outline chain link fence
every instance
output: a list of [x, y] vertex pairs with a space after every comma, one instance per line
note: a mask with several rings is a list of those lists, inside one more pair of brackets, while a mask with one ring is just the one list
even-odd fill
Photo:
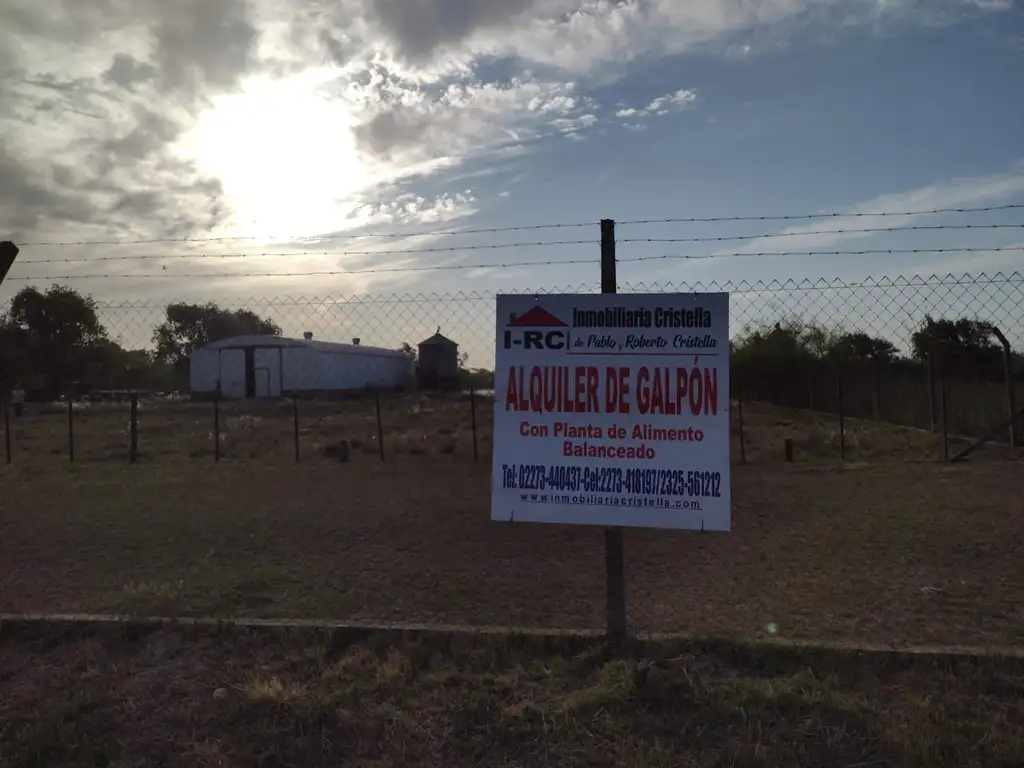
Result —
[[[94, 303], [81, 294], [59, 289], [20, 296], [3, 311], [5, 393], [18, 388], [26, 397], [17, 414], [6, 399], [1, 529], [0, 608], [13, 613], [89, 612], [151, 616], [336, 617], [379, 625], [600, 628], [606, 596], [601, 531], [581, 526], [516, 526], [493, 522], [487, 514], [493, 434], [494, 292], [224, 300], [213, 306], [189, 301]], [[635, 631], [763, 634], [800, 638], [955, 644], [1019, 644], [1020, 536], [1019, 451], [1009, 445], [1008, 394], [1024, 403], [1023, 277], [1020, 273], [839, 281], [631, 284], [619, 288], [631, 292], [727, 291], [731, 294], [733, 531], [726, 536], [631, 530], [626, 541], [629, 624]], [[994, 429], [993, 438], [961, 472], [940, 464]], [[597, 291], [589, 284], [563, 287], [566, 292]]]
[[[181, 300], [162, 302], [97, 302], [69, 289], [54, 287], [1, 308], [4, 314], [2, 360], [7, 398], [5, 441], [9, 461], [68, 458], [75, 461], [168, 460], [296, 460], [406, 457], [430, 453], [471, 460], [486, 456], [490, 444], [494, 355], [494, 291], [436, 294], [255, 298], [197, 305]], [[1024, 400], [1024, 275], [999, 273], [881, 278], [852, 282], [837, 280], [625, 284], [620, 292], [726, 292], [730, 293], [734, 398], [748, 403], [748, 416], [765, 404], [926, 431], [978, 438], [1001, 426]], [[838, 446], [833, 420], [824, 419], [821, 454], [857, 449], [862, 424], [845, 422]], [[537, 293], [593, 292], [595, 284], [538, 289]], [[1004, 442], [1019, 438], [1006, 423], [992, 437]], [[918, 448], [907, 448], [907, 458], [920, 458]]]

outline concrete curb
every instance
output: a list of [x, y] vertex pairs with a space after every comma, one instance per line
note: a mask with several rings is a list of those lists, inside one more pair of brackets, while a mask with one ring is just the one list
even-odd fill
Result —
[[[154, 626], [229, 627], [244, 629], [283, 629], [340, 630], [374, 632], [411, 632], [415, 633], [496, 636], [514, 634], [539, 638], [603, 638], [604, 630], [590, 629], [566, 629], [487, 625], [455, 625], [397, 622], [392, 623], [310, 619], [281, 619], [138, 616], [107, 614], [14, 614], [0, 613], [0, 622], [52, 624], [129, 624]], [[990, 646], [893, 645], [847, 641], [818, 641], [759, 636], [724, 636], [718, 638], [688, 633], [641, 633], [632, 636], [639, 641], [684, 641], [717, 640], [772, 648], [943, 657], [1011, 658], [1024, 660], [1024, 647]]]

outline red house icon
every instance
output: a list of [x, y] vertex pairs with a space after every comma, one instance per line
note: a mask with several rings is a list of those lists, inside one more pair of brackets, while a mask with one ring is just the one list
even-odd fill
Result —
[[567, 327], [567, 324], [543, 308], [537, 306], [518, 317], [513, 313], [510, 318], [508, 325], [514, 327]]

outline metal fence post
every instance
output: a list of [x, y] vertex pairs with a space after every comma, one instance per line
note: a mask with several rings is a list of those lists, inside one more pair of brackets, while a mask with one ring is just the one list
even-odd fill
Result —
[[993, 326], [991, 329], [993, 334], [997, 337], [1002, 347], [1002, 352], [1007, 410], [1007, 416], [1010, 420], [1008, 425], [1010, 446], [1016, 447], [1022, 444], [1021, 437], [1018, 432], [1015, 416], [1017, 414], [1015, 384], [1013, 373], [1013, 361], [1011, 345], [1003, 333], [997, 328]]
[[300, 440], [299, 417], [299, 413], [297, 397], [293, 396], [292, 400], [293, 424], [294, 454], [296, 463], [300, 462]]
[[70, 392], [67, 396], [68, 441], [68, 450], [69, 462], [74, 462], [75, 458], [74, 435], [74, 421], [73, 398]]
[[929, 351], [926, 359], [927, 393], [927, 399], [929, 414], [929, 427], [932, 432], [936, 431], [935, 383], [935, 373], [933, 357]]
[[743, 400], [743, 392], [742, 388], [738, 388], [737, 396], [739, 428], [739, 434], [740, 450], [741, 464], [746, 464], [745, 439]]
[[479, 461], [478, 448], [478, 441], [476, 411], [476, 404], [475, 387], [471, 385], [469, 396], [472, 434], [473, 454], [474, 462]]
[[839, 431], [840, 453], [841, 461], [845, 461], [846, 457], [845, 434], [844, 394], [843, 387], [842, 372], [838, 371], [836, 381], [837, 403], [839, 426]]
[[137, 462], [138, 446], [138, 394], [133, 391], [130, 395], [130, 427], [129, 458], [131, 464]]
[[[620, 647], [624, 645], [627, 639], [628, 630], [625, 589], [624, 556], [623, 532], [621, 527], [605, 528], [606, 591], [607, 633], [612, 643]], [[601, 292], [607, 294], [617, 293], [615, 224], [614, 220], [605, 219], [600, 222], [601, 244]]]
[[873, 417], [875, 421], [882, 421], [881, 388], [881, 364], [878, 360], [873, 358], [871, 362], [871, 374], [872, 396]]
[[0, 407], [3, 411], [4, 430], [5, 440], [5, 450], [6, 464], [12, 464], [12, 445], [11, 426], [9, 405], [7, 399], [3, 398], [0, 402]]
[[949, 462], [949, 449], [947, 415], [948, 415], [948, 392], [946, 378], [944, 375], [940, 378], [940, 410], [941, 424], [942, 442], [943, 462]]
[[214, 456], [215, 462], [219, 462], [221, 457], [220, 444], [220, 405], [221, 389], [219, 380], [215, 388], [214, 399], [214, 408], [213, 412], [214, 422], [213, 428], [214, 450]]
[[379, 392], [380, 391], [374, 390], [375, 401], [376, 419], [378, 442], [380, 461], [385, 462], [385, 451], [383, 441], [383, 433], [381, 407]]

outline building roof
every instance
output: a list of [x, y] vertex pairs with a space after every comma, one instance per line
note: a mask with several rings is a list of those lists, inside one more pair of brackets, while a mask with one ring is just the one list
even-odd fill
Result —
[[419, 346], [448, 346], [457, 347], [458, 343], [442, 335], [439, 330], [433, 335], [427, 339], [419, 343]]
[[201, 349], [215, 349], [255, 347], [299, 347], [304, 346], [306, 340], [301, 340], [266, 334], [252, 334], [232, 337], [208, 343]]
[[407, 357], [399, 350], [377, 347], [330, 342], [315, 340], [297, 339], [271, 335], [242, 335], [211, 342], [196, 351], [226, 349], [265, 348], [309, 348], [328, 353], [374, 356]]

